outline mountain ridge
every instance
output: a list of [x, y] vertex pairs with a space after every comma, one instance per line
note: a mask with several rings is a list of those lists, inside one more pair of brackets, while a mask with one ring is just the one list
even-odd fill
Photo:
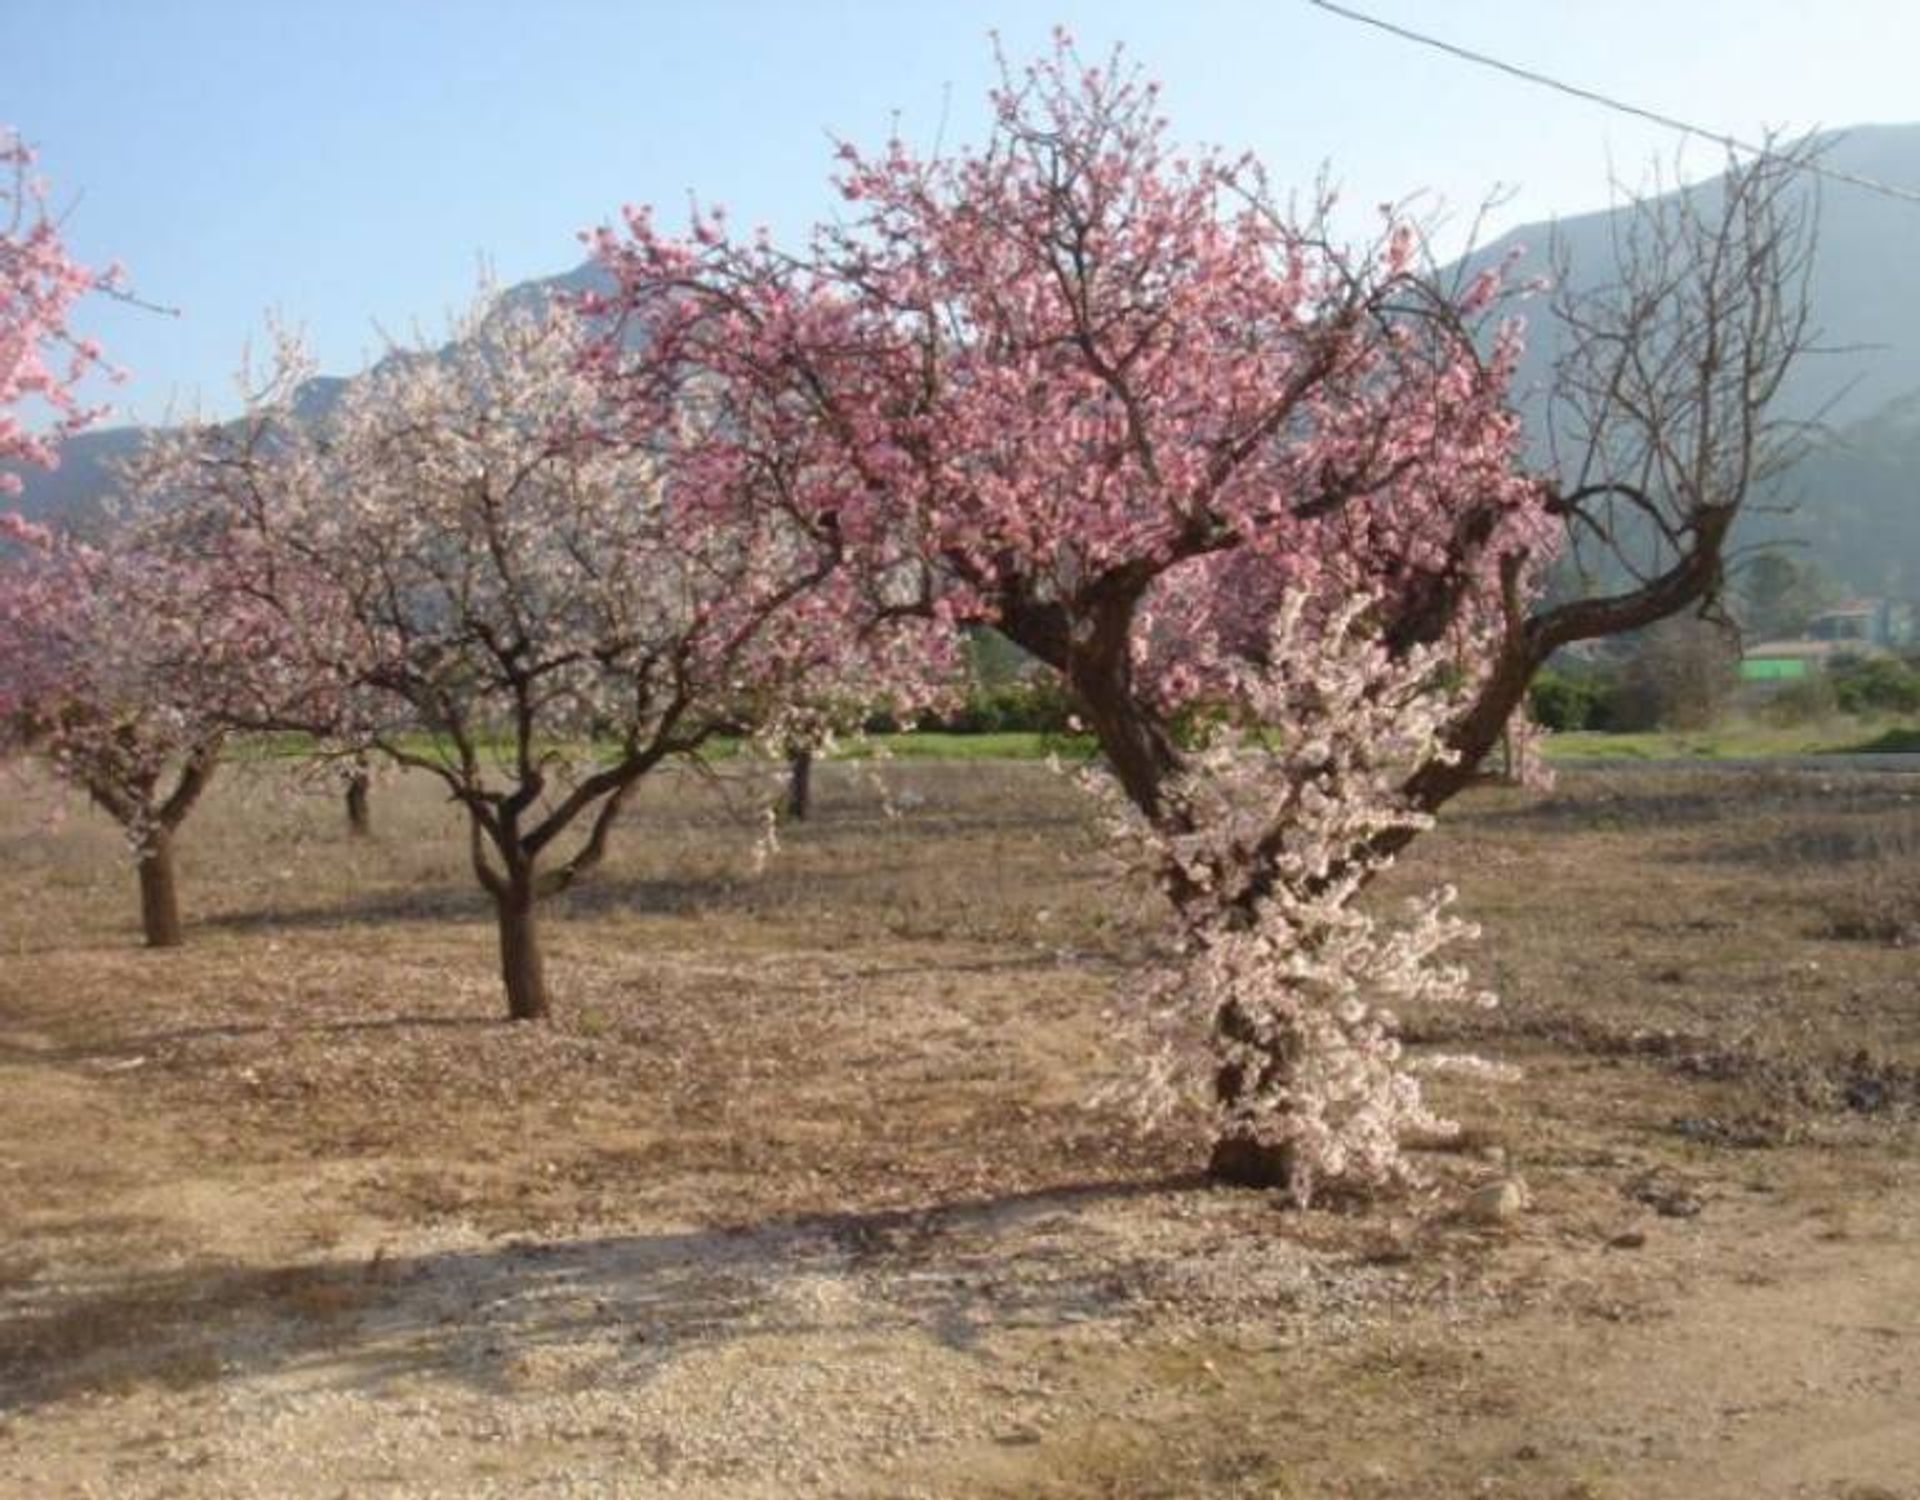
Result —
[[[1920, 593], [1920, 507], [1900, 476], [1920, 469], [1920, 258], [1899, 253], [1920, 234], [1920, 204], [1809, 176], [1800, 191], [1820, 202], [1819, 248], [1811, 277], [1810, 298], [1820, 351], [1805, 356], [1782, 391], [1782, 405], [1789, 416], [1822, 419], [1835, 434], [1767, 498], [1775, 505], [1799, 498], [1795, 516], [1756, 515], [1743, 523], [1743, 543], [1805, 541], [1823, 563], [1856, 588], [1881, 590], [1896, 577], [1901, 588]], [[17, 506], [33, 520], [95, 516], [112, 483], [111, 464], [137, 450], [142, 428], [111, 427], [80, 434], [65, 445], [57, 471], [18, 470], [25, 486]], [[1613, 207], [1513, 228], [1472, 253], [1457, 268], [1466, 275], [1512, 256], [1517, 277], [1545, 274], [1555, 246], [1564, 251], [1576, 283], [1587, 268], [1610, 263], [1611, 239], [1623, 208]], [[1816, 136], [1819, 159], [1836, 171], [1920, 190], [1920, 123], [1862, 125]], [[605, 275], [591, 260], [551, 276], [521, 282], [501, 293], [505, 306], [523, 306], [607, 285]], [[1518, 401], [1536, 411], [1554, 353], [1551, 322], [1536, 321], [1517, 378]], [[317, 376], [298, 393], [301, 406], [324, 411], [350, 377]], [[1684, 190], [1712, 196], [1717, 177]]]

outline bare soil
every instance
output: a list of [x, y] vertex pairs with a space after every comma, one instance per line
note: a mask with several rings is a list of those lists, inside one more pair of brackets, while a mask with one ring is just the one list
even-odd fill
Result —
[[[1550, 794], [1485, 793], [1452, 814], [1395, 880], [1455, 879], [1486, 933], [1472, 961], [1506, 1004], [1491, 1014], [1410, 1017], [1414, 1051], [1476, 1049], [1525, 1069], [1521, 1083], [1440, 1087], [1466, 1134], [1423, 1158], [1431, 1186], [1390, 1201], [1292, 1210], [1271, 1196], [1208, 1187], [1191, 1131], [1144, 1137], [1089, 1096], [1126, 1061], [1107, 1013], [1155, 955], [1153, 910], [1104, 871], [1078, 794], [1037, 765], [893, 765], [894, 819], [845, 767], [817, 772], [816, 813], [761, 876], [750, 875], [745, 790], [663, 778], [627, 820], [610, 866], [546, 919], [555, 1022], [505, 1025], [489, 924], [454, 817], [424, 784], [376, 785], [374, 840], [350, 839], [342, 808], [258, 768], [229, 778], [180, 839], [189, 947], [140, 950], [132, 871], [111, 830], [80, 811], [55, 831], [17, 794], [0, 817], [0, 1494], [30, 1496], [1131, 1496], [1920, 1497], [1920, 985], [1920, 776], [1826, 772], [1574, 773]], [[1476, 1187], [1523, 1179], [1528, 1210], [1487, 1224], [1461, 1211]]]

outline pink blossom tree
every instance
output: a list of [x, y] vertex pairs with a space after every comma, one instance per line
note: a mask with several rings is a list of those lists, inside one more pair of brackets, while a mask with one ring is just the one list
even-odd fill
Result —
[[203, 646], [207, 623], [201, 575], [146, 544], [135, 526], [94, 547], [57, 539], [15, 523], [0, 530], [23, 546], [0, 565], [0, 754], [38, 752], [59, 778], [82, 791], [123, 829], [137, 864], [145, 942], [154, 948], [179, 945], [182, 931], [174, 855], [175, 835], [207, 786], [219, 761], [226, 731], [174, 669]]
[[[754, 387], [836, 485], [815, 488], [853, 566], [885, 579], [903, 609], [992, 625], [1061, 674], [1084, 705], [1117, 789], [1144, 832], [1190, 959], [1177, 986], [1203, 1040], [1216, 1174], [1246, 1184], [1378, 1184], [1403, 1170], [1398, 1137], [1429, 1121], [1392, 1043], [1391, 1001], [1468, 996], [1463, 977], [1430, 957], [1461, 930], [1426, 901], [1397, 929], [1361, 921], [1361, 891], [1474, 775], [1552, 650], [1696, 604], [1717, 586], [1720, 544], [1747, 491], [1772, 380], [1798, 349], [1792, 244], [1776, 235], [1781, 176], [1759, 167], [1700, 238], [1663, 240], [1669, 288], [1708, 287], [1664, 330], [1649, 298], [1598, 299], [1577, 309], [1576, 371], [1615, 359], [1608, 410], [1606, 371], [1589, 381], [1588, 468], [1570, 479], [1526, 471], [1508, 391], [1518, 340], [1497, 269], [1457, 286], [1431, 270], [1417, 227], [1389, 213], [1373, 245], [1337, 244], [1324, 209], [1290, 213], [1251, 160], [1173, 152], [1151, 86], [1120, 66], [1086, 68], [1063, 37], [1050, 60], [1004, 80], [983, 147], [925, 160], [896, 141], [875, 158], [845, 146], [839, 186], [851, 212], [798, 257], [732, 239], [716, 217], [675, 241], [638, 210], [595, 242], [619, 289], [598, 307], [645, 323], [668, 315], [717, 385]], [[1570, 524], [1606, 531], [1596, 498], [1659, 512], [1673, 555], [1625, 591], [1546, 607], [1536, 584]], [[1650, 437], [1633, 386], [1639, 355], [1665, 379]], [[623, 375], [617, 338], [602, 354], [615, 400], [645, 392]], [[1219, 732], [1193, 750], [1175, 728], [1196, 716]], [[1630, 452], [1646, 460], [1632, 475], [1608, 476], [1603, 465]]]
[[[90, 422], [99, 412], [82, 404], [75, 389], [86, 373], [101, 362], [97, 345], [72, 333], [67, 316], [84, 293], [111, 282], [73, 260], [62, 243], [56, 222], [48, 215], [44, 188], [32, 174], [33, 152], [9, 129], [0, 125], [0, 462], [21, 462], [50, 467], [57, 461], [58, 440]], [[16, 493], [21, 485], [17, 476], [0, 469], [0, 495]], [[37, 405], [49, 421], [37, 431], [26, 415]]]
[[866, 620], [832, 528], [796, 509], [762, 504], [764, 484], [805, 483], [801, 472], [747, 474], [733, 431], [750, 419], [678, 358], [668, 328], [643, 353], [645, 393], [635, 392], [630, 437], [610, 443], [600, 429], [597, 391], [582, 372], [584, 328], [568, 311], [479, 309], [441, 352], [397, 351], [348, 388], [331, 414], [303, 421], [292, 410], [304, 366], [290, 348], [244, 421], [161, 437], [140, 465], [141, 489], [171, 499], [181, 531], [212, 559], [226, 591], [268, 616], [262, 646], [205, 684], [222, 717], [233, 726], [307, 731], [344, 755], [369, 754], [438, 779], [468, 816], [472, 870], [495, 907], [508, 1016], [535, 1020], [551, 1007], [535, 909], [598, 864], [630, 794], [648, 772], [748, 723], [772, 727], [821, 666], [844, 661], [863, 622], [894, 638], [915, 630]]

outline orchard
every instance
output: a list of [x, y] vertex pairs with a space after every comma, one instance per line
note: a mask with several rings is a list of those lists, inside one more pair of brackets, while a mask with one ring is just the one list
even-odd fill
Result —
[[[1558, 648], [1715, 602], [1729, 528], [1781, 442], [1766, 401], [1803, 342], [1806, 233], [1783, 194], [1790, 156], [1730, 169], [1719, 215], [1645, 213], [1614, 287], [1556, 307], [1568, 341], [1558, 411], [1578, 461], [1564, 473], [1531, 465], [1512, 391], [1528, 300], [1496, 264], [1450, 278], [1431, 262], [1420, 223], [1386, 210], [1370, 243], [1341, 241], [1327, 201], [1294, 212], [1252, 160], [1174, 147], [1152, 86], [1118, 53], [1094, 67], [1062, 36], [1045, 59], [1003, 69], [984, 144], [944, 156], [843, 145], [836, 185], [848, 212], [797, 249], [734, 236], [717, 210], [675, 238], [643, 207], [587, 238], [611, 285], [571, 306], [475, 308], [443, 352], [395, 349], [318, 416], [296, 410], [308, 366], [285, 339], [240, 419], [159, 433], [126, 476], [146, 570], [174, 561], [169, 585], [115, 591], [113, 631], [86, 620], [106, 556], [74, 552], [13, 586], [15, 725], [119, 819], [150, 868], [232, 732], [282, 732], [353, 768], [373, 758], [437, 778], [469, 820], [472, 873], [494, 906], [508, 1016], [537, 1021], [551, 1009], [536, 910], [599, 864], [633, 790], [654, 768], [742, 734], [785, 754], [817, 737], [826, 708], [907, 715], [949, 689], [963, 629], [993, 629], [1058, 676], [1086, 713], [1117, 844], [1163, 894], [1178, 953], [1113, 1041], [1145, 1052], [1143, 1111], [1196, 1099], [1215, 1121], [1210, 1172], [1246, 1186], [1380, 1190], [1406, 1177], [1402, 1139], [1446, 1131], [1401, 1060], [1395, 1011], [1407, 999], [1490, 1002], [1441, 951], [1472, 934], [1443, 887], [1385, 914], [1368, 891], [1514, 728], [1533, 677]], [[7, 252], [17, 396], [31, 389], [77, 422], [69, 383], [95, 352], [67, 336], [64, 310], [90, 279], [62, 255], [22, 178]], [[1617, 591], [1542, 603], [1542, 581], [1570, 531], [1622, 548], [1641, 539], [1617, 514], [1629, 503], [1656, 525], [1657, 562]], [[147, 680], [165, 737], [115, 707]], [[66, 343], [75, 363], [55, 379], [42, 349]], [[159, 914], [148, 940], [177, 941], [179, 919]]]
[[[1574, 768], [1556, 789], [1524, 705], [1557, 653], [1659, 624], [1716, 629], [1742, 525], [1808, 440], [1775, 399], [1811, 345], [1812, 152], [1769, 142], [1703, 189], [1621, 206], [1609, 272], [1538, 279], [1515, 257], [1442, 258], [1436, 222], [1289, 192], [1254, 157], [1183, 145], [1154, 86], [1121, 52], [1090, 60], [1063, 33], [1032, 63], [1008, 58], [967, 146], [848, 141], [821, 153], [833, 214], [800, 236], [749, 230], [699, 199], [682, 225], [641, 204], [586, 232], [580, 273], [479, 298], [437, 339], [393, 340], [353, 379], [321, 380], [308, 342], [276, 327], [233, 412], [147, 430], [100, 513], [0, 530], [0, 1490], [25, 1494], [1222, 1495], [1893, 1493], [1919, 1462], [1910, 1421], [1914, 1123], [1915, 774], [1897, 764]], [[45, 468], [92, 422], [87, 298], [125, 293], [65, 248], [63, 209], [11, 134], [0, 154], [0, 485]]]

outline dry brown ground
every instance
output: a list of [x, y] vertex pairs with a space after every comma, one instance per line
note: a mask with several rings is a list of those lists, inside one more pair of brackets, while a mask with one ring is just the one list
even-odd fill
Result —
[[[18, 803], [0, 816], [0, 1485], [4, 1495], [659, 1495], [1897, 1497], [1920, 1496], [1920, 1185], [1914, 1157], [1920, 1006], [1909, 944], [1920, 937], [1920, 777], [1834, 773], [1573, 774], [1553, 796], [1484, 795], [1423, 844], [1409, 878], [1454, 877], [1487, 930], [1475, 964], [1507, 1000], [1492, 1016], [1414, 1018], [1421, 1045], [1474, 1045], [1526, 1068], [1522, 1084], [1450, 1094], [1471, 1129], [1460, 1150], [1431, 1157], [1432, 1191], [1386, 1204], [1307, 1212], [1194, 1180], [1194, 1139], [1140, 1139], [1084, 1099], [1117, 1058], [1102, 1011], [1151, 954], [1151, 922], [1097, 867], [1077, 796], [1037, 766], [898, 765], [885, 773], [907, 809], [890, 822], [851, 776], [827, 775], [818, 815], [757, 880], [724, 797], [685, 779], [651, 789], [607, 870], [548, 922], [555, 1025], [500, 1025], [490, 935], [450, 816], [423, 786], [382, 789], [376, 842], [348, 842], [333, 806], [261, 776], [231, 779], [184, 836], [191, 947], [162, 955], [137, 948], [131, 880], [110, 832], [85, 815], [53, 833]], [[1532, 1210], [1488, 1228], [1455, 1213], [1467, 1191], [1506, 1172], [1525, 1177]]]

